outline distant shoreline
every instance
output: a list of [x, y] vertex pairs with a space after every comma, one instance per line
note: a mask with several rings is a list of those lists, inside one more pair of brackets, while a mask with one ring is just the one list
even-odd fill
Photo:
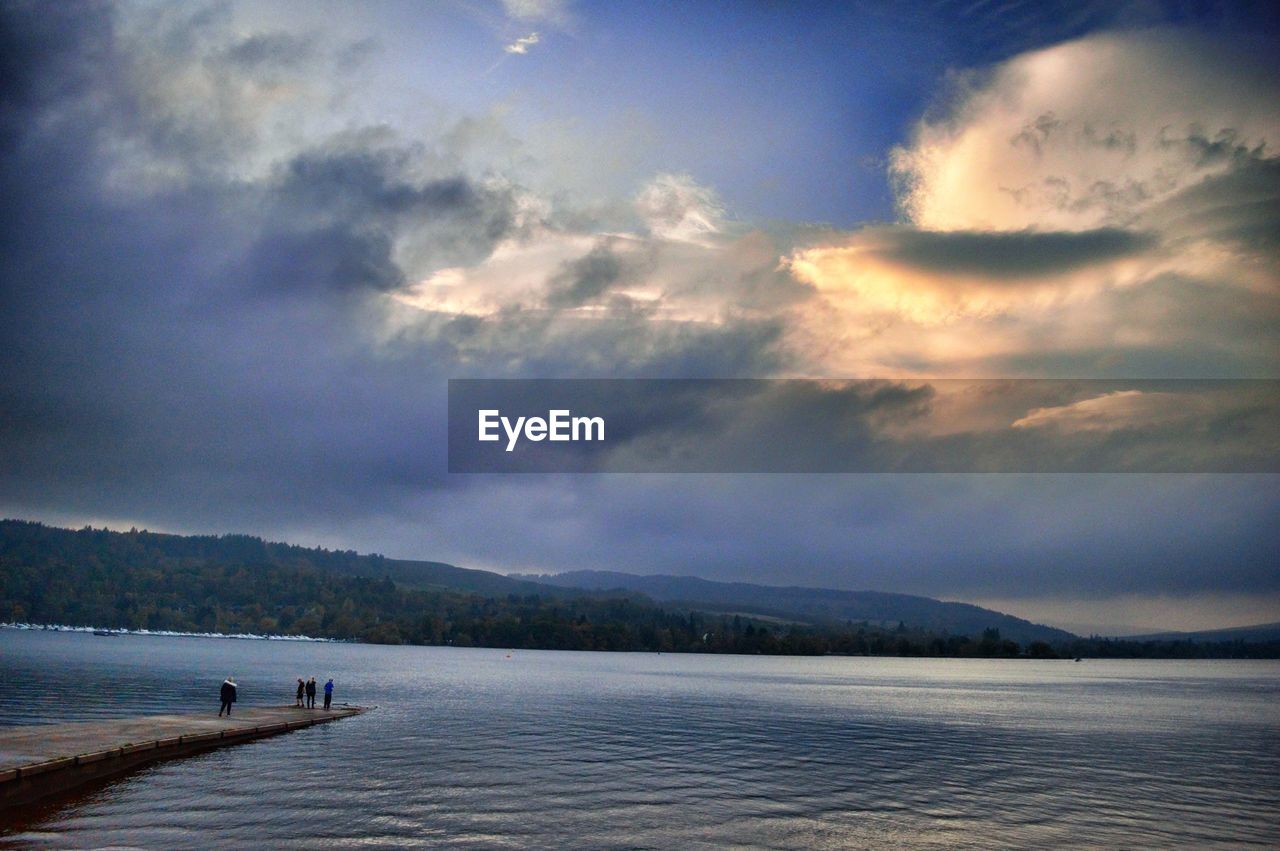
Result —
[[115, 628], [53, 624], [10, 623], [0, 623], [0, 629], [8, 629], [22, 631], [37, 631], [90, 633], [109, 632], [114, 635], [203, 638], [282, 641], [320, 643], [355, 643], [341, 639], [305, 636], [241, 633], [189, 632], [162, 630]]
[[[710, 653], [682, 650], [550, 648], [504, 646], [449, 644], [412, 644], [400, 646], [441, 647], [463, 649], [509, 651], [513, 650], [568, 651], [573, 652], [714, 655], [784, 658], [848, 658], [889, 659], [893, 658], [1006, 660], [1015, 661], [1037, 660], [1066, 662], [1123, 660], [1132, 661], [1280, 661], [1280, 655], [1178, 655], [1082, 654], [1078, 657], [1071, 654], [1040, 657], [1023, 654], [982, 656], [930, 655], [882, 653], [837, 653], [815, 654], [781, 653], [736, 653], [720, 651]], [[157, 637], [228, 639], [311, 643], [356, 644], [375, 647], [389, 645], [352, 639], [237, 633], [188, 632], [138, 629], [111, 629], [89, 626], [0, 622], [0, 629], [27, 632], [57, 632], [89, 634], [110, 632], [114, 635]], [[1122, 643], [1125, 639], [1101, 639], [1103, 644]]]

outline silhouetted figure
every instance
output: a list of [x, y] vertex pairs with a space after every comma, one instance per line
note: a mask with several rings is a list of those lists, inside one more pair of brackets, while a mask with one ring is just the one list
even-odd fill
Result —
[[220, 690], [221, 704], [218, 715], [221, 717], [224, 710], [229, 717], [231, 713], [232, 705], [237, 699], [237, 687], [232, 677], [229, 676], [222, 685]]
[[317, 685], [314, 677], [310, 677], [305, 686], [305, 691], [307, 708], [314, 708], [317, 691]]
[[296, 699], [296, 707], [303, 707], [304, 705], [305, 684], [303, 678], [298, 678], [297, 682]]
[[324, 686], [324, 709], [328, 711], [331, 707], [334, 685], [332, 678], [330, 678]]

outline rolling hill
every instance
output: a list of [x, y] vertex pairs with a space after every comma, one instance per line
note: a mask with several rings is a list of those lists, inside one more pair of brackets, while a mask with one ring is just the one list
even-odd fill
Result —
[[1247, 642], [1271, 642], [1280, 641], [1280, 622], [1231, 628], [1185, 632], [1171, 632], [1126, 636], [1127, 640], [1142, 641], [1175, 641], [1218, 642], [1240, 641]]
[[1024, 644], [1033, 641], [1058, 642], [1075, 638], [1071, 633], [977, 606], [911, 595], [868, 591], [851, 591], [793, 586], [782, 587], [664, 575], [645, 576], [608, 571], [576, 571], [558, 574], [522, 577], [541, 583], [601, 592], [618, 589], [639, 592], [662, 604], [766, 616], [822, 625], [866, 621], [875, 625], [895, 625], [900, 621], [918, 629], [962, 635], [977, 635], [990, 628], [1000, 629], [1001, 636]]
[[[516, 598], [538, 598], [553, 606], [563, 601], [586, 607], [591, 599], [659, 606], [668, 613], [738, 614], [826, 629], [865, 622], [878, 629], [894, 629], [900, 623], [921, 632], [975, 637], [994, 627], [1003, 637], [1026, 645], [1033, 641], [1060, 642], [1075, 638], [1069, 633], [975, 606], [901, 594], [716, 582], [697, 578], [586, 571], [537, 576], [511, 576], [434, 561], [393, 559], [381, 555], [300, 547], [244, 535], [196, 536], [90, 529], [68, 530], [25, 521], [0, 520], [0, 603], [11, 619], [20, 612], [108, 625], [145, 621], [171, 629], [218, 629], [229, 600], [242, 607], [261, 604], [249, 627], [236, 613], [237, 628], [284, 629], [295, 617], [312, 629], [312, 619], [303, 619], [306, 610], [323, 608], [332, 621], [334, 603], [349, 594], [368, 598], [360, 619], [363, 624], [377, 624], [384, 615], [379, 606], [394, 608], [400, 618], [411, 618], [415, 605], [434, 611], [442, 594], [495, 599], [510, 607]], [[259, 590], [244, 597], [244, 587], [256, 584]], [[346, 634], [365, 634], [349, 627]]]

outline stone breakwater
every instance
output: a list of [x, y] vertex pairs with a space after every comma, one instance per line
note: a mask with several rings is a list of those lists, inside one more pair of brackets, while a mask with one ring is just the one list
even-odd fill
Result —
[[162, 715], [68, 724], [39, 724], [0, 728], [0, 810], [9, 810], [74, 790], [84, 784], [122, 774], [146, 764], [292, 731], [361, 714], [368, 708], [338, 704], [329, 710], [300, 708], [292, 706], [239, 708], [234, 716], [220, 717], [210, 713], [195, 715]]

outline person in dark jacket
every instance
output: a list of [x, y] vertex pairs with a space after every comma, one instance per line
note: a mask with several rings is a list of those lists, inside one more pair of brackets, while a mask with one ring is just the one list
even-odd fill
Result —
[[310, 677], [305, 686], [305, 692], [307, 704], [307, 708], [314, 708], [317, 691], [317, 685], [314, 677]]
[[334, 687], [333, 679], [331, 677], [324, 686], [324, 709], [329, 710], [331, 705]]
[[304, 705], [305, 684], [303, 678], [298, 678], [297, 682], [296, 699], [296, 707], [303, 707]]
[[222, 685], [220, 690], [221, 704], [218, 715], [221, 717], [224, 710], [229, 717], [231, 713], [232, 705], [237, 700], [237, 687], [232, 677], [229, 675]]

